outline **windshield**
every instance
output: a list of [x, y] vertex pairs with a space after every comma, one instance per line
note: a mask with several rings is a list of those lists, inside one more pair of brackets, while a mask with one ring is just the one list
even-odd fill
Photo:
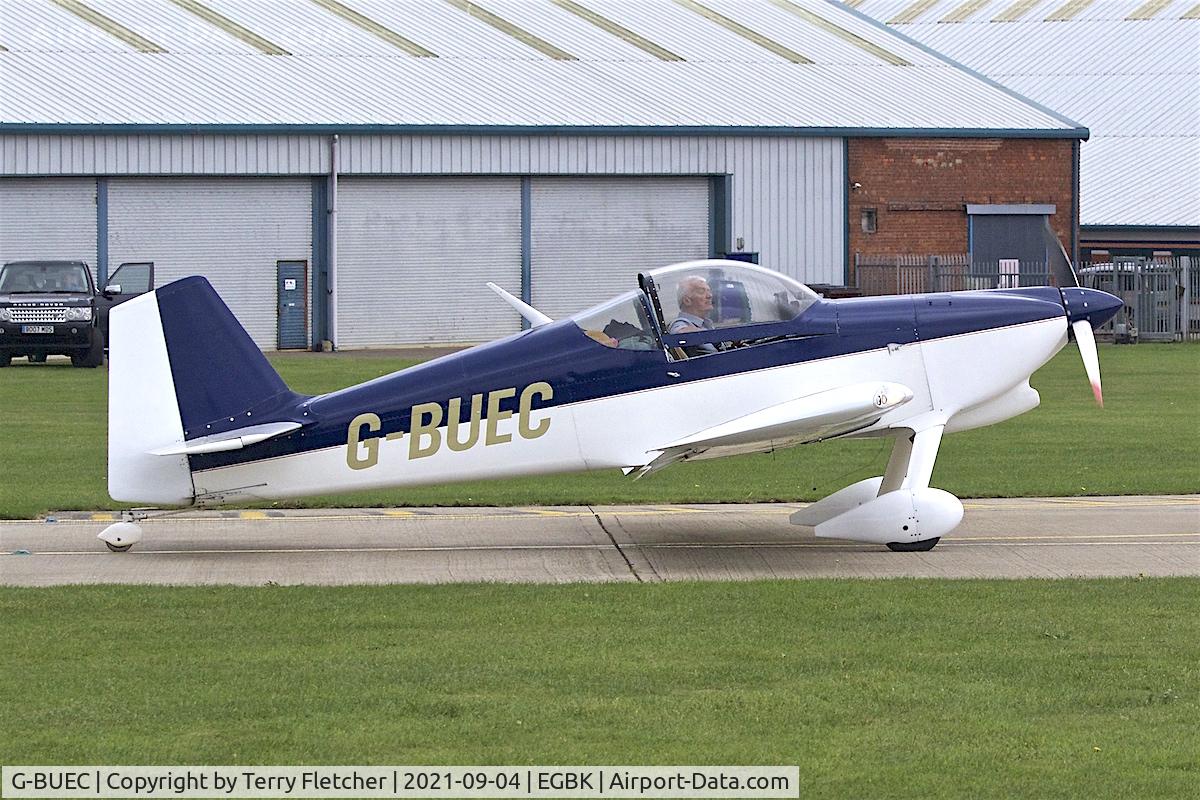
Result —
[[86, 267], [80, 263], [66, 262], [13, 262], [0, 269], [0, 293], [86, 293], [90, 291], [90, 282]]
[[644, 296], [641, 291], [635, 290], [581, 312], [570, 318], [588, 336], [606, 347], [635, 350], [658, 350], [657, 340], [650, 322]]
[[730, 261], [708, 260], [670, 266], [650, 273], [661, 309], [664, 328], [673, 333], [701, 328], [716, 328], [787, 321], [793, 319], [819, 299], [812, 290], [786, 276], [754, 265]]

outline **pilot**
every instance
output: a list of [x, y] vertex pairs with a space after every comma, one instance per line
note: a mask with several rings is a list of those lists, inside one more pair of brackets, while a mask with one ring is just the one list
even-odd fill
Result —
[[[691, 332], [712, 330], [714, 326], [708, 316], [713, 310], [712, 292], [706, 280], [697, 274], [683, 278], [677, 285], [677, 298], [680, 312], [668, 327], [669, 332], [677, 335]], [[707, 343], [683, 349], [688, 356], [716, 353], [719, 349], [713, 344]]]

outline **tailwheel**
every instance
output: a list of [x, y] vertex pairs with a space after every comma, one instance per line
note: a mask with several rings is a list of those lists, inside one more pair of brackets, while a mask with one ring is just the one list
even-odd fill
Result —
[[[131, 520], [139, 518], [136, 511], [122, 511], [122, 521], [108, 526], [98, 535], [110, 551], [117, 553], [123, 553], [142, 540], [143, 536], [141, 526]], [[144, 512], [140, 518], [145, 518]]]
[[926, 552], [932, 550], [935, 545], [941, 540], [939, 536], [934, 538], [910, 542], [890, 542], [886, 545], [889, 550], [896, 552]]

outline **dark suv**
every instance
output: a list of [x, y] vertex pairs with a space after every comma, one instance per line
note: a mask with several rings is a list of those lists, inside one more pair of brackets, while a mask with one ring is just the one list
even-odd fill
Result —
[[[154, 262], [127, 262], [120, 265], [102, 291], [97, 295], [87, 263], [79, 261], [30, 260], [9, 262], [0, 269], [0, 367], [8, 366], [13, 356], [26, 356], [34, 363], [44, 362], [49, 354], [70, 355], [74, 366], [95, 367], [103, 364], [103, 354], [107, 349], [108, 319], [111, 308], [151, 290], [154, 285]], [[95, 350], [97, 339], [100, 349]]]
[[69, 355], [75, 367], [97, 367], [103, 364], [103, 336], [98, 326], [97, 295], [89, 268], [83, 261], [30, 260], [9, 262], [0, 268], [0, 367], [8, 366], [14, 356], [27, 356], [32, 363], [44, 362], [49, 354]]

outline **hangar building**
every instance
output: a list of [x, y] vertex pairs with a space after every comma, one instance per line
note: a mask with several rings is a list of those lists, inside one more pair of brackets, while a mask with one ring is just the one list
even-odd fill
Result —
[[1018, 92], [1085, 124], [1092, 134], [1081, 151], [1081, 249], [1086, 260], [1107, 261], [1110, 255], [1200, 255], [1200, 4], [1195, 0], [849, 0], [845, 3]]
[[309, 347], [330, 339], [342, 348], [484, 340], [518, 330], [521, 321], [483, 286], [493, 280], [552, 316], [568, 314], [631, 286], [639, 269], [734, 251], [811, 283], [847, 283], [853, 251], [939, 252], [967, 245], [977, 213], [1050, 219], [1065, 242], [1073, 241], [1077, 210], [1074, 154], [1088, 130], [835, 3], [822, 0], [661, 0], [635, 3], [622, 0], [408, 0], [293, 0], [0, 0], [0, 260], [55, 257], [88, 260], [101, 283], [123, 263], [153, 263], [157, 285], [193, 273], [207, 276], [262, 348]]

